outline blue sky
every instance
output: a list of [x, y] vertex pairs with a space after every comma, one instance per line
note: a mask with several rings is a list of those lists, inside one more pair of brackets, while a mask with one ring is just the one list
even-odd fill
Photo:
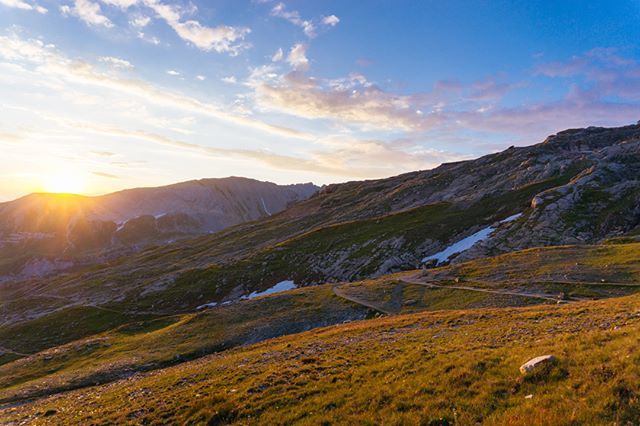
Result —
[[134, 186], [153, 186], [195, 178], [237, 175], [284, 183], [313, 181], [317, 184], [384, 177], [494, 152], [510, 146], [537, 143], [552, 133], [569, 127], [630, 124], [640, 120], [640, 1], [303, 1], [234, 0], [199, 2], [172, 0], [0, 0], [0, 201], [35, 191], [68, 191], [97, 194]]

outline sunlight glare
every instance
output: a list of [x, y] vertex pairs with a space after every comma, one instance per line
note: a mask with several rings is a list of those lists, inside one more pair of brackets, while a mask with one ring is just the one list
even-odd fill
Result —
[[86, 185], [84, 177], [79, 173], [71, 173], [67, 171], [51, 175], [45, 181], [43, 187], [46, 192], [57, 193], [63, 193], [80, 194], [84, 193], [86, 189]]

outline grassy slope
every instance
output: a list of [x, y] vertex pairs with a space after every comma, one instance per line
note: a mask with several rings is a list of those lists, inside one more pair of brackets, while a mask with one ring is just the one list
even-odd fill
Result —
[[[350, 279], [362, 279], [375, 272], [385, 260], [398, 253], [415, 251], [424, 240], [447, 241], [455, 235], [475, 226], [482, 226], [524, 209], [533, 194], [566, 181], [572, 176], [573, 170], [564, 175], [523, 187], [489, 199], [483, 199], [465, 209], [444, 203], [415, 208], [383, 216], [321, 226], [312, 231], [301, 233], [302, 229], [328, 221], [324, 216], [333, 211], [328, 206], [339, 206], [359, 192], [361, 183], [348, 185], [338, 193], [312, 199], [268, 220], [234, 227], [211, 237], [203, 237], [164, 248], [151, 249], [127, 259], [121, 259], [103, 267], [95, 267], [85, 272], [29, 284], [0, 286], [0, 296], [8, 301], [3, 307], [7, 313], [37, 311], [49, 306], [58, 310], [38, 321], [0, 328], [0, 338], [4, 337], [8, 348], [30, 353], [104, 331], [105, 327], [99, 322], [85, 322], [72, 333], [62, 332], [67, 317], [76, 318], [77, 305], [87, 304], [84, 299], [117, 299], [100, 305], [113, 312], [105, 322], [114, 326], [120, 317], [120, 324], [131, 321], [132, 317], [189, 312], [202, 303], [222, 300], [236, 290], [247, 294], [255, 290], [263, 290], [284, 279], [315, 283], [336, 279], [330, 269], [341, 255], [341, 268], [352, 271]], [[396, 239], [402, 241], [401, 248], [385, 246], [383, 242]], [[27, 336], [18, 329], [30, 329], [35, 337]], [[202, 262], [211, 262], [207, 267], [192, 267]], [[158, 291], [144, 291], [161, 283]], [[407, 269], [415, 267], [414, 262], [402, 266]], [[21, 339], [10, 339], [21, 332]], [[298, 210], [309, 210], [307, 216]], [[20, 343], [39, 342], [33, 345]]]
[[206, 310], [196, 314], [178, 315], [132, 322], [103, 333], [43, 352], [30, 357], [0, 366], [0, 402], [35, 396], [114, 380], [138, 371], [155, 369], [240, 345], [259, 341], [272, 337], [304, 331], [313, 328], [364, 318], [371, 315], [370, 310], [335, 296], [330, 285], [295, 290], [290, 292]]
[[[116, 383], [63, 394], [5, 410], [1, 413], [5, 423], [20, 421], [59, 424], [100, 422], [127, 423], [292, 424], [441, 424], [445, 421], [463, 424], [541, 424], [628, 423], [640, 417], [640, 296], [631, 296], [603, 301], [512, 309], [489, 309], [411, 314], [324, 328], [235, 349], [149, 374], [138, 375]], [[549, 353], [558, 356], [559, 363], [545, 374], [522, 378], [517, 367], [532, 357]]]
[[[136, 371], [155, 369], [235, 346], [325, 325], [335, 324], [368, 316], [368, 309], [336, 297], [331, 284], [299, 289], [294, 291], [208, 310], [201, 313], [166, 317], [133, 322], [128, 325], [26, 358], [0, 367], [0, 400], [10, 401], [113, 380]], [[426, 275], [431, 280], [439, 279], [439, 285], [461, 285], [451, 280], [452, 276], [465, 277], [464, 286], [528, 292], [541, 291], [552, 297], [561, 290], [573, 296], [580, 284], [558, 283], [538, 283], [549, 278], [548, 271], [554, 271], [564, 277], [593, 281], [597, 278], [636, 280], [640, 275], [640, 244], [591, 247], [565, 247], [528, 250], [490, 259], [485, 259], [428, 271]], [[522, 306], [550, 303], [544, 300], [512, 295], [500, 295], [448, 288], [432, 288], [398, 281], [417, 272], [408, 272], [363, 282], [334, 285], [342, 294], [382, 311], [392, 313], [408, 313], [427, 310]], [[595, 298], [629, 294], [639, 290], [636, 286], [618, 287], [607, 282], [582, 285]]]

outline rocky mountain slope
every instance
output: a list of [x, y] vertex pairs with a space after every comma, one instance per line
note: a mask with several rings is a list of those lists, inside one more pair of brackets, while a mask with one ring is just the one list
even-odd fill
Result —
[[[640, 125], [612, 129], [592, 128], [563, 131], [539, 144], [386, 179], [331, 185], [277, 213], [212, 233], [151, 247], [95, 265], [41, 279], [12, 279], [0, 285], [0, 422], [85, 423], [98, 420], [119, 423], [316, 423], [323, 419], [356, 423], [396, 421], [409, 423], [568, 424], [594, 422], [628, 424], [639, 418], [640, 369], [636, 358], [640, 280]], [[555, 361], [547, 368], [529, 375], [517, 370], [527, 360], [550, 353]]]
[[[31, 355], [19, 352], [31, 350], [64, 330], [38, 335], [24, 329], [3, 331], [0, 341], [12, 347], [0, 360], [0, 424], [135, 423], [236, 424], [349, 423], [383, 423], [392, 418], [408, 424], [614, 424], [633, 424], [639, 414], [637, 400], [640, 372], [637, 353], [640, 307], [640, 243], [532, 249], [425, 271], [411, 271], [362, 282], [308, 287], [187, 314], [131, 319], [127, 325]], [[553, 357], [553, 364], [522, 374], [518, 368], [532, 358], [547, 354]], [[93, 316], [77, 314], [66, 318], [81, 328]], [[103, 321], [117, 313], [103, 312]]]
[[89, 269], [48, 279], [6, 283], [0, 287], [0, 296], [7, 301], [2, 308], [3, 323], [64, 321], [65, 312], [88, 306], [140, 313], [187, 313], [202, 305], [231, 303], [256, 292], [264, 291], [285, 280], [292, 280], [299, 286], [336, 281], [351, 281], [419, 267], [422, 261], [443, 251], [466, 238], [479, 235], [484, 237], [458, 256], [455, 252], [445, 260], [455, 262], [534, 246], [595, 243], [616, 236], [632, 236], [638, 233], [639, 206], [640, 125], [612, 129], [593, 128], [564, 131], [535, 146], [510, 149], [474, 160], [443, 165], [433, 170], [414, 172], [386, 179], [330, 185], [306, 200], [294, 204], [278, 214], [228, 228], [216, 233], [157, 247]]
[[[96, 197], [88, 197], [65, 194], [32, 194], [14, 201], [0, 204], [0, 248], [4, 261], [0, 268], [0, 272], [18, 272], [25, 276], [44, 275], [51, 270], [67, 267], [83, 255], [109, 257], [152, 244], [159, 244], [190, 236], [214, 232], [239, 223], [267, 217], [284, 209], [293, 202], [306, 199], [319, 189], [311, 184], [288, 185], [284, 186], [243, 178], [232, 177], [221, 179], [206, 179], [184, 182], [163, 187], [131, 189]], [[109, 250], [118, 250], [110, 254]]]

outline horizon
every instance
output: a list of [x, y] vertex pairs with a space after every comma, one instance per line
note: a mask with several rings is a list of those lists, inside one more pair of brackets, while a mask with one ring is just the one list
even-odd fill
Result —
[[[107, 192], [91, 194], [84, 194], [69, 192], [57, 192], [37, 191], [23, 194], [11, 199], [4, 199], [0, 198], [0, 203], [10, 202], [32, 195], [50, 195], [71, 196], [98, 197], [118, 192], [130, 190], [154, 188], [169, 186], [191, 182], [214, 179], [222, 180], [236, 178], [253, 180], [261, 182], [272, 183], [280, 186], [295, 185], [300, 185], [311, 184], [319, 188], [329, 185], [345, 183], [361, 180], [348, 180], [326, 184], [321, 184], [311, 181], [303, 181], [288, 183], [281, 183], [244, 176], [228, 175], [230, 176], [212, 177], [201, 177], [154, 186], [139, 186], [122, 188]], [[456, 161], [444, 162], [430, 168], [417, 170], [413, 171], [424, 171], [432, 170], [443, 165], [464, 161], [472, 161], [483, 157], [487, 155], [498, 153], [503, 151], [498, 151], [489, 153], [476, 157]], [[412, 171], [408, 171], [396, 175], [384, 176], [379, 178], [363, 179], [363, 181], [370, 180], [374, 180], [391, 178], [404, 173], [411, 173]], [[640, 119], [638, 122], [620, 126], [612, 127], [611, 128], [631, 126], [636, 125], [640, 125]], [[530, 145], [523, 145], [518, 147], [533, 146], [544, 141], [540, 141]], [[575, 130], [575, 128], [568, 128], [558, 131]], [[547, 136], [548, 137], [555, 135], [555, 133]]]
[[431, 169], [443, 163], [471, 159], [515, 146], [532, 145], [563, 129], [593, 126], [616, 127], [640, 120], [640, 52], [637, 46], [639, 2], [558, 2], [470, 4], [463, 2], [405, 2], [400, 6], [372, 0], [366, 8], [334, 1], [311, 3], [297, 1], [195, 2], [147, 0], [0, 0], [0, 87], [6, 94], [0, 106], [0, 148], [4, 153], [1, 160], [0, 201], [9, 201], [34, 192], [56, 192], [95, 196], [137, 187], [153, 187], [199, 179], [238, 176], [281, 184], [312, 182], [317, 185], [382, 178], [417, 170]]

